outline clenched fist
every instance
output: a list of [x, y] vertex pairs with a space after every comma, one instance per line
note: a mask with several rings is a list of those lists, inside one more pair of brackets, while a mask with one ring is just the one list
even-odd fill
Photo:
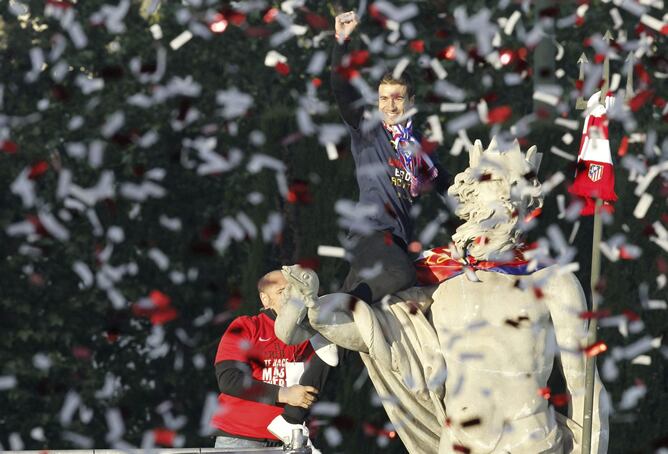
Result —
[[337, 36], [341, 39], [347, 39], [351, 34], [357, 26], [359, 22], [356, 14], [354, 11], [350, 11], [338, 15], [335, 19], [335, 31]]
[[289, 387], [283, 387], [279, 389], [277, 401], [280, 403], [284, 403], [293, 406], [308, 409], [315, 402], [318, 389], [311, 386], [304, 386], [296, 384]]

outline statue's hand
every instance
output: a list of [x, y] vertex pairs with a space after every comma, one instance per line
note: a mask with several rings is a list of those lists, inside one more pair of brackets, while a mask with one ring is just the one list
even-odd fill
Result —
[[313, 270], [302, 267], [298, 265], [293, 265], [291, 266], [283, 266], [281, 270], [283, 275], [292, 288], [290, 292], [292, 296], [298, 294], [303, 296], [307, 307], [317, 296], [319, 285], [319, 280], [317, 275]]

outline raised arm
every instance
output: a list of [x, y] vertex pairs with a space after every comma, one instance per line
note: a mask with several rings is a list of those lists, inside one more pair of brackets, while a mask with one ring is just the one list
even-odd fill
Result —
[[336, 40], [332, 52], [331, 75], [330, 79], [333, 93], [341, 115], [346, 123], [355, 128], [359, 126], [363, 111], [360, 93], [350, 84], [349, 77], [349, 73], [343, 65], [343, 61], [344, 57], [348, 52], [350, 36], [359, 23], [356, 14], [352, 11], [335, 16], [335, 24]]

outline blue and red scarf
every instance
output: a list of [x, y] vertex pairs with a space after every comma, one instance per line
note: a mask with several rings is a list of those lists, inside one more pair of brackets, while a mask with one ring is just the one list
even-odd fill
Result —
[[437, 247], [424, 252], [414, 263], [417, 274], [418, 286], [435, 285], [464, 273], [467, 269], [502, 273], [512, 275], [528, 275], [543, 268], [543, 266], [529, 266], [529, 261], [524, 256], [524, 252], [528, 249], [515, 249], [513, 260], [503, 261], [478, 260], [469, 255], [461, 258], [454, 258], [449, 249], [445, 247]]
[[438, 176], [438, 171], [429, 157], [426, 153], [422, 152], [420, 144], [413, 134], [412, 122], [409, 118], [405, 126], [400, 124], [390, 125], [383, 123], [383, 126], [390, 135], [390, 140], [396, 152], [403, 167], [410, 176], [410, 193], [412, 197], [416, 197], [420, 194], [425, 183], [432, 181]]

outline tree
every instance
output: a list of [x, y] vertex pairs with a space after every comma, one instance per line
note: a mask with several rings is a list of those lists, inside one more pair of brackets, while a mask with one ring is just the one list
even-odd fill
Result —
[[[189, 446], [210, 445], [200, 421], [208, 398], [216, 392], [211, 361], [219, 338], [231, 316], [256, 310], [254, 279], [275, 265], [298, 261], [317, 267], [325, 292], [334, 289], [346, 270], [343, 261], [317, 255], [318, 245], [338, 245], [336, 200], [356, 198], [353, 167], [344, 133], [335, 144], [339, 158], [329, 161], [323, 139], [340, 124], [328, 88], [326, 63], [318, 67], [315, 55], [328, 56], [334, 1], [302, 5], [192, 0], [182, 2], [10, 1], [0, 9], [0, 179], [5, 190], [0, 193], [1, 308], [0, 371], [1, 445], [34, 449], [140, 445], [144, 442], [179, 443], [158, 430], [165, 427]], [[444, 135], [435, 152], [453, 174], [464, 167], [465, 153], [456, 154], [456, 140], [518, 137], [523, 145], [536, 144], [543, 153], [542, 181], [561, 173], [569, 180], [575, 170], [552, 147], [575, 151], [580, 133], [536, 115], [532, 103], [537, 12], [530, 4], [504, 1], [492, 7], [479, 2], [409, 2], [392, 9], [383, 2], [371, 3], [364, 16], [364, 38], [356, 67], [373, 90], [381, 68], [394, 68], [403, 57], [418, 80], [419, 124], [432, 141], [439, 137], [431, 116], [438, 118]], [[653, 310], [665, 284], [666, 264], [660, 250], [665, 170], [646, 189], [656, 198], [641, 220], [631, 216], [638, 200], [630, 183], [666, 157], [665, 79], [665, 36], [612, 3], [592, 2], [587, 9], [570, 1], [546, 12], [555, 19], [554, 38], [558, 44], [555, 81], [563, 90], [554, 109], [563, 118], [575, 120], [577, 59], [584, 50], [592, 63], [602, 51], [597, 37], [614, 28], [613, 50], [623, 59], [631, 48], [646, 46], [635, 67], [636, 91], [629, 121], [612, 121], [611, 142], [630, 141], [625, 156], [620, 156], [617, 213], [606, 227], [606, 240], [620, 261], [605, 264], [605, 306], [629, 322], [628, 337], [606, 327], [602, 336], [612, 352], [645, 337], [658, 337], [666, 323], [665, 311]], [[654, 348], [651, 367], [601, 357], [603, 366], [619, 371], [607, 377], [617, 414], [612, 430], [615, 453], [659, 445], [663, 428], [649, 415], [665, 392], [659, 353]], [[363, 400], [350, 388], [355, 378], [339, 370], [345, 385], [328, 393], [347, 396], [330, 427], [346, 435], [338, 448], [348, 452], [389, 440], [385, 414], [367, 400], [368, 382], [362, 387]], [[424, 199], [418, 223], [424, 248], [446, 243], [456, 225], [452, 214], [439, 201]], [[555, 196], [566, 194], [563, 183], [554, 188], [533, 238], [543, 238], [546, 226], [556, 223], [568, 237], [573, 223], [560, 218]], [[622, 409], [628, 389], [641, 390], [638, 379], [650, 390], [640, 404]], [[434, 235], [425, 230], [434, 219], [440, 220]], [[394, 438], [387, 449], [402, 452], [401, 444]], [[613, 72], [622, 72], [620, 61], [613, 60]], [[655, 18], [659, 12], [643, 6]], [[586, 237], [577, 246], [587, 248]]]

